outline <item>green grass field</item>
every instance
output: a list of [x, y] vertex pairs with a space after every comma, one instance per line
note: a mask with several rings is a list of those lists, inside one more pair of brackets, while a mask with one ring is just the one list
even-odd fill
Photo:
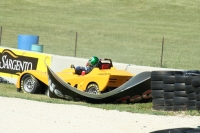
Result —
[[39, 44], [44, 45], [44, 52], [54, 54], [69, 56], [74, 56], [75, 39], [76, 31], [78, 34], [78, 38], [77, 57], [88, 58], [93, 55], [96, 55], [100, 57], [107, 57], [113, 59], [113, 61], [138, 65], [160, 67], [161, 58], [162, 40], [164, 36], [164, 44], [163, 67], [183, 69], [200, 69], [200, 59], [199, 61], [200, 49], [199, 45], [200, 43], [200, 1], [196, 0], [191, 1], [185, 0], [133, 0], [135, 1], [128, 0], [124, 1], [118, 0], [103, 0], [99, 1], [93, 0], [59, 0], [55, 1], [47, 0], [39, 1], [41, 0], [1, 0], [0, 5], [0, 24], [3, 28], [3, 31], [1, 45], [9, 47], [17, 48], [17, 38], [18, 34], [34, 34], [39, 36]]
[[176, 112], [170, 111], [164, 111], [152, 110], [152, 102], [144, 103], [126, 104], [92, 104], [84, 102], [78, 102], [70, 101], [59, 99], [50, 98], [45, 95], [32, 94], [24, 93], [20, 93], [15, 90], [15, 86], [11, 84], [6, 84], [0, 83], [0, 96], [6, 97], [23, 98], [21, 99], [33, 100], [41, 102], [43, 102], [55, 104], [70, 104], [84, 106], [99, 108], [109, 110], [114, 110], [130, 112], [135, 113], [145, 114], [160, 115], [169, 115], [173, 116], [174, 115], [178, 115], [182, 114], [183, 115], [200, 116], [200, 115], [199, 111], [195, 110], [191, 111], [174, 111]]
[[[196, 0], [189, 1], [187, 0], [145, 0], [103, 0], [99, 1], [95, 0], [58, 0], [54, 1], [50, 0], [0, 0], [0, 24], [3, 28], [1, 43], [2, 46], [17, 48], [17, 36], [20, 34], [34, 34], [39, 36], [39, 44], [44, 45], [44, 52], [47, 53], [68, 56], [74, 56], [75, 39], [76, 31], [78, 35], [77, 57], [88, 58], [93, 55], [110, 58], [115, 62], [127, 63], [131, 64], [147, 66], [153, 66], [160, 67], [162, 44], [162, 40], [164, 36], [164, 44], [163, 67], [169, 68], [186, 69], [191, 70], [200, 68], [200, 18], [200, 1]], [[26, 99], [49, 102], [55, 103], [74, 104], [90, 106], [108, 109], [116, 109], [122, 111], [156, 114], [174, 114], [171, 112], [151, 111], [152, 103], [127, 105], [115, 105], [105, 104], [95, 105], [66, 101], [55, 99], [51, 99], [45, 96], [38, 95], [22, 94], [12, 90], [16, 87], [12, 85], [0, 84], [1, 89], [0, 94], [1, 96], [22, 98]], [[188, 111], [183, 113], [194, 115], [199, 115], [198, 111]]]

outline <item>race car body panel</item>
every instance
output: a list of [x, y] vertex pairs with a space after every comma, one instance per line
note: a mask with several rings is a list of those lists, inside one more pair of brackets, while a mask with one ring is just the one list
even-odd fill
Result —
[[107, 87], [111, 87], [115, 88], [118, 87], [128, 81], [133, 75], [128, 72], [124, 70], [118, 70], [113, 67], [111, 69], [99, 70], [99, 68], [94, 68], [90, 73], [83, 75], [79, 75], [75, 74], [75, 72], [70, 69], [65, 69], [64, 71], [57, 73], [56, 74], [62, 79], [66, 82], [70, 84], [70, 85], [79, 89], [80, 90], [85, 91], [87, 87], [90, 83], [97, 83], [99, 87], [100, 91], [104, 91], [106, 88]]
[[[108, 65], [109, 63], [110, 67], [109, 68], [97, 67], [93, 68], [89, 73], [84, 73], [78, 74], [75, 72], [75, 68], [67, 68], [60, 72], [56, 72], [56, 76], [57, 75], [64, 81], [73, 87], [79, 89], [77, 90], [86, 91], [91, 84], [95, 84], [100, 92], [113, 90], [114, 89], [120, 86], [126, 82], [135, 75], [132, 74], [124, 70], [118, 70], [112, 66], [112, 62], [110, 59], [106, 59], [111, 62], [105, 64]], [[27, 83], [29, 80], [29, 84], [23, 83], [30, 86], [26, 86], [31, 88], [31, 84], [35, 85], [35, 81], [33, 80], [37, 79], [37, 82], [42, 83], [47, 86], [48, 86], [48, 77], [47, 73], [42, 72], [37, 70], [30, 70], [23, 72], [19, 77], [16, 84], [17, 89], [23, 88], [22, 87], [22, 80], [25, 80], [25, 75], [30, 74], [26, 77], [30, 79], [31, 80], [26, 79]], [[37, 89], [33, 87], [32, 87], [32, 89]], [[35, 78], [30, 78], [28, 77], [33, 77]], [[23, 77], [24, 75], [24, 79]]]
[[[112, 68], [108, 70], [101, 70], [100, 72], [98, 68], [94, 68], [89, 74], [81, 75], [79, 75], [75, 74], [74, 69], [70, 68], [68, 69], [66, 69], [61, 72], [57, 72], [56, 74], [62, 79], [66, 82], [70, 84], [70, 85], [79, 89], [80, 90], [85, 91], [87, 87], [90, 83], [97, 83], [101, 92], [106, 89], [104, 88], [109, 87], [115, 88], [121, 85], [130, 79], [133, 75], [123, 70], [117, 70], [114, 68]], [[30, 74], [46, 85], [48, 85], [48, 77], [47, 73], [35, 70], [30, 70], [23, 72], [18, 79], [16, 85], [17, 89], [18, 88], [22, 87], [20, 85], [21, 78], [26, 74]]]
[[104, 90], [107, 85], [108, 81], [110, 76], [108, 75], [95, 75], [97, 74], [92, 72], [96, 70], [93, 70], [91, 73], [83, 75], [78, 75], [73, 72], [71, 73], [64, 71], [66, 72], [62, 72], [56, 73], [59, 77], [72, 86], [79, 89], [80, 90], [85, 91], [87, 87], [90, 83], [94, 83], [98, 84], [100, 91]]

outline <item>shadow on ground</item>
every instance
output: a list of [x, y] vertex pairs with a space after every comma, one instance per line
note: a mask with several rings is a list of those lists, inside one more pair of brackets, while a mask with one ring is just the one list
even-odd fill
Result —
[[161, 130], [150, 132], [151, 133], [200, 133], [200, 126], [197, 128], [179, 128], [169, 129]]

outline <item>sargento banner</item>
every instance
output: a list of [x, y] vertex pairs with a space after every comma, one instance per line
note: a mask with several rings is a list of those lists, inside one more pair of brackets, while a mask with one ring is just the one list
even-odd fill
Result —
[[45, 63], [50, 66], [52, 57], [53, 56], [42, 53], [32, 52], [14, 49], [2, 48], [0, 46], [0, 75], [4, 76], [8, 76], [10, 77], [11, 75], [15, 77], [16, 77], [21, 73], [24, 71], [29, 70], [39, 70], [44, 72], [48, 71], [47, 70]]
[[4, 49], [0, 55], [0, 71], [6, 73], [15, 74], [20, 73], [27, 70], [35, 70], [37, 66], [38, 62], [38, 58], [30, 57], [28, 57], [17, 55], [12, 51], [8, 49]]

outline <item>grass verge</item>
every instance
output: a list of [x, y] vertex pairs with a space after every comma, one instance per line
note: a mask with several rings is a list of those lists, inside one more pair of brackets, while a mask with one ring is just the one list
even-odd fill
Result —
[[162, 44], [162, 40], [164, 36], [164, 46], [163, 63], [162, 67], [182, 69], [198, 69], [200, 65], [199, 58], [200, 49], [199, 45], [200, 39], [200, 1], [196, 0], [189, 1], [187, 0], [153, 0], [149, 1], [141, 0], [128, 0], [124, 1], [120, 0], [103, 0], [99, 1], [93, 0], [59, 0], [55, 1], [45, 0], [1, 0], [0, 9], [0, 24], [3, 28], [2, 39], [1, 45], [6, 47], [17, 48], [17, 38], [18, 34], [35, 34], [40, 36], [39, 43], [44, 45], [44, 53], [57, 54], [67, 56], [74, 56], [75, 38], [76, 32], [78, 32], [77, 57], [88, 58], [94, 55], [101, 57], [111, 58], [114, 62], [118, 62], [146, 66], [153, 66], [160, 67]]
[[169, 111], [162, 111], [152, 110], [152, 103], [144, 103], [126, 104], [93, 104], [82, 102], [78, 102], [70, 101], [59, 99], [50, 98], [45, 95], [40, 95], [24, 93], [20, 93], [16, 91], [15, 85], [11, 84], [5, 84], [1, 83], [0, 86], [0, 96], [5, 97], [19, 98], [23, 99], [32, 100], [40, 102], [43, 102], [55, 104], [70, 104], [84, 106], [90, 107], [99, 108], [107, 110], [117, 110], [121, 112], [126, 111], [124, 112], [138, 113], [143, 114], [162, 115], [168, 115], [172, 116], [177, 115], [187, 115], [196, 116], [200, 116], [200, 112], [196, 110], [192, 111], [179, 111], [175, 112]]

